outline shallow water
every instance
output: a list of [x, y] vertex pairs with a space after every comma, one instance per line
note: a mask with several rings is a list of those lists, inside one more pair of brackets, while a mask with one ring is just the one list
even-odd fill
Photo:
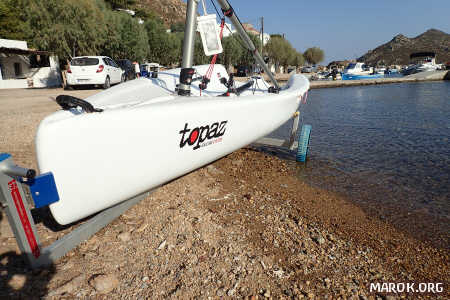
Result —
[[[428, 224], [436, 223], [439, 231], [448, 237], [450, 216], [450, 82], [436, 82], [411, 83], [320, 89], [310, 90], [307, 104], [301, 107], [301, 120], [303, 124], [311, 124], [312, 128], [307, 165], [297, 167], [298, 175], [313, 185], [344, 194], [360, 204], [367, 204], [392, 219], [417, 213], [430, 218]], [[288, 122], [270, 136], [274, 137], [287, 137], [292, 123]], [[399, 222], [408, 228], [415, 220], [407, 218]], [[402, 214], [396, 210], [400, 208], [404, 210]]]

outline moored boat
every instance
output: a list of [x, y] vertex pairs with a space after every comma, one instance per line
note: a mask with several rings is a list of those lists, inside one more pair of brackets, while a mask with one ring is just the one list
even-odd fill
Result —
[[344, 73], [343, 75], [342, 73], [342, 80], [360, 80], [371, 79], [384, 78], [384, 74], [360, 74], [362, 75], [356, 74], [348, 74]]
[[373, 68], [369, 67], [363, 63], [359, 62], [355, 63], [350, 63], [344, 70], [342, 74], [342, 80], [356, 80], [369, 79], [380, 78], [385, 77], [383, 76], [385, 75], [376, 73], [374, 75]]

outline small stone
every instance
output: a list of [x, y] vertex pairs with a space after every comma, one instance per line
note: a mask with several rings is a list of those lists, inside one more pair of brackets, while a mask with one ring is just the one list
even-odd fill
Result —
[[85, 279], [85, 275], [81, 273], [81, 275], [75, 277], [63, 285], [54, 290], [49, 292], [48, 296], [54, 296], [69, 293], [69, 294], [73, 294], [75, 292], [79, 291], [80, 287], [83, 283]]
[[223, 288], [219, 288], [216, 292], [216, 295], [219, 297], [223, 297], [225, 294], [225, 292]]
[[110, 292], [116, 288], [119, 284], [119, 282], [116, 276], [112, 274], [107, 274], [109, 275], [99, 275], [94, 277], [90, 282], [90, 284], [94, 287], [96, 291], [102, 294], [106, 294]]
[[131, 234], [128, 232], [124, 232], [122, 233], [117, 236], [119, 240], [120, 239], [123, 242], [127, 242], [131, 240]]
[[267, 268], [267, 267], [263, 261], [261, 259], [261, 264], [264, 270], [268, 269]]
[[142, 281], [145, 282], [149, 281], [149, 277], [147, 276], [146, 276], [142, 278]]
[[234, 289], [229, 289], [231, 290], [228, 290], [227, 294], [230, 298], [231, 297], [234, 295], [235, 291]]
[[284, 274], [284, 272], [281, 268], [280, 270], [273, 271], [274, 275], [275, 275], [279, 278], [282, 278]]
[[161, 242], [158, 248], [158, 250], [160, 250], [164, 249], [164, 248], [166, 245], [166, 240], [162, 241], [164, 242]]
[[146, 223], [144, 224], [139, 228], [135, 231], [139, 232], [143, 232], [148, 226], [148, 224]]
[[311, 240], [313, 240], [317, 243], [321, 245], [325, 243], [325, 239], [321, 236], [315, 236], [311, 238], [313, 239]]
[[8, 283], [10, 287], [11, 287], [15, 290], [19, 290], [23, 288], [27, 280], [26, 276], [22, 274], [14, 274]]
[[308, 298], [310, 299], [314, 299], [315, 298], [315, 294], [311, 292], [310, 291], [307, 295]]
[[268, 290], [264, 293], [264, 297], [269, 298], [270, 298], [271, 295], [270, 290]]
[[206, 167], [206, 170], [212, 175], [220, 175], [224, 173], [224, 172], [220, 170], [214, 166], [212, 165], [210, 165]]

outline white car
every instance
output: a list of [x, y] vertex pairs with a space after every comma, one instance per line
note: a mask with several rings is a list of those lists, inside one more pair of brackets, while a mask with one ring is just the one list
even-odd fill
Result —
[[74, 57], [71, 61], [67, 73], [67, 86], [68, 88], [79, 85], [100, 85], [105, 89], [109, 88], [112, 84], [116, 84], [124, 81], [125, 77], [124, 71], [119, 67], [115, 61], [108, 57], [104, 56], [84, 56], [82, 57]]

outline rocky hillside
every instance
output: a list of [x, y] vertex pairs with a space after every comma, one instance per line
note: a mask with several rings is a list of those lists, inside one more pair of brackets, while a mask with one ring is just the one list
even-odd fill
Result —
[[430, 51], [436, 53], [436, 63], [444, 63], [450, 60], [450, 34], [434, 29], [430, 29], [414, 38], [409, 38], [401, 34], [397, 35], [390, 41], [374, 49], [369, 51], [358, 59], [358, 61], [363, 61], [372, 65], [379, 63], [387, 65], [396, 64], [408, 64], [410, 60], [409, 55], [414, 52]]
[[174, 24], [180, 22], [184, 22], [186, 14], [186, 4], [181, 0], [137, 0], [136, 3], [136, 7], [141, 8], [147, 8], [154, 12], [161, 17], [166, 25]]

